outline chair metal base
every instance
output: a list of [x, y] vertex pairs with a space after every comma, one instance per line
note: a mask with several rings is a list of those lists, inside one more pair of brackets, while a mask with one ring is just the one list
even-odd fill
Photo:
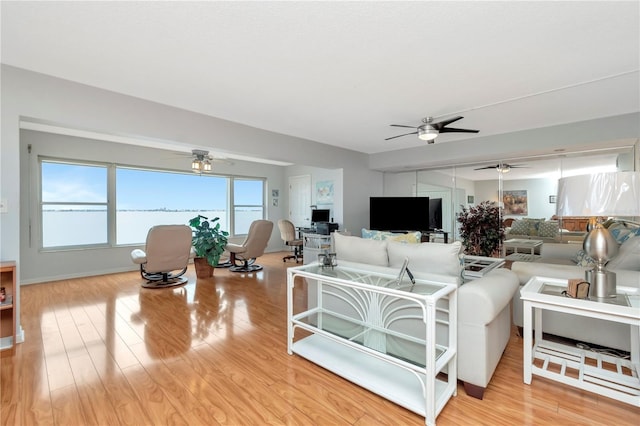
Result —
[[187, 272], [187, 267], [176, 273], [166, 272], [150, 273], [144, 270], [144, 264], [140, 264], [140, 273], [142, 277], [148, 281], [142, 284], [142, 287], [147, 288], [165, 288], [183, 284], [187, 282], [189, 278], [182, 276]]
[[263, 266], [259, 265], [255, 264], [249, 264], [237, 266], [233, 266], [228, 269], [232, 272], [253, 272], [258, 271], [263, 269]]
[[228, 267], [231, 272], [252, 272], [264, 269], [262, 266], [255, 264], [256, 258], [244, 259], [232, 252], [229, 261], [224, 263], [223, 265], [218, 265], [221, 267]]
[[156, 281], [150, 280], [142, 284], [142, 288], [155, 288], [153, 289], [162, 288], [166, 288], [180, 285], [184, 284], [188, 281], [188, 277], [177, 277], [164, 281], [165, 280], [160, 281]]

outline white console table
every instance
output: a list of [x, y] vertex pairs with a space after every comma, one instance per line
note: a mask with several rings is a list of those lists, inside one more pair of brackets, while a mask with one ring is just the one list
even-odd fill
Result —
[[[531, 384], [533, 374], [537, 375], [640, 407], [640, 291], [636, 288], [618, 287], [618, 296], [607, 301], [570, 298], [563, 295], [562, 291], [567, 289], [567, 280], [538, 277], [534, 277], [521, 289], [524, 311], [523, 323], [524, 345], [524, 383]], [[548, 310], [630, 324], [631, 354], [630, 360], [599, 353], [549, 341], [543, 339], [542, 318], [543, 310]], [[535, 310], [535, 321], [531, 317]], [[532, 337], [532, 327], [536, 336]]]
[[[435, 419], [452, 395], [456, 395], [457, 299], [456, 286], [417, 279], [414, 285], [407, 276], [395, 276], [342, 266], [324, 268], [316, 263], [287, 269], [288, 332], [287, 349], [290, 355], [295, 353], [375, 393], [425, 417], [426, 425], [435, 425]], [[315, 306], [307, 306], [294, 313], [293, 296], [295, 285], [306, 281], [314, 283], [311, 287], [315, 293]], [[436, 328], [446, 331], [443, 336], [446, 343], [436, 343]], [[448, 372], [446, 378], [436, 377], [444, 371]]]

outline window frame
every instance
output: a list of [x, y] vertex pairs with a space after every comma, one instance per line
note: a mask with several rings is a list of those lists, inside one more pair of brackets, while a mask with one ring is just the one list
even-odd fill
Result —
[[[112, 230], [112, 224], [109, 219], [110, 205], [111, 198], [109, 192], [110, 172], [108, 163], [78, 160], [70, 160], [52, 157], [42, 156], [38, 156], [38, 187], [37, 193], [39, 230], [38, 235], [39, 240], [38, 245], [39, 250], [45, 252], [73, 250], [92, 248], [106, 248], [110, 247], [110, 237]], [[69, 245], [59, 246], [44, 246], [44, 205], [105, 206], [107, 213], [107, 241], [103, 243]], [[73, 166], [98, 167], [106, 169], [107, 175], [106, 202], [66, 202], [44, 201], [42, 196], [43, 182], [42, 163], [52, 163]]]
[[[237, 236], [246, 236], [249, 232], [247, 227], [247, 233], [241, 234], [235, 234], [235, 211], [237, 207], [262, 207], [262, 214], [261, 218], [265, 219], [266, 215], [267, 201], [267, 195], [266, 193], [267, 183], [265, 178], [257, 178], [245, 176], [237, 176], [230, 180], [229, 199], [229, 211], [234, 212], [229, 216], [230, 220], [230, 229], [234, 231], [234, 233], [230, 232], [230, 235]], [[238, 181], [260, 181], [262, 185], [261, 201], [262, 205], [252, 204], [235, 204], [235, 183]]]
[[[145, 242], [135, 243], [117, 244], [117, 236], [116, 173], [118, 168], [143, 171], [187, 175], [191, 173], [180, 170], [148, 167], [126, 164], [80, 160], [42, 156], [38, 156], [38, 212], [39, 234], [38, 250], [45, 252], [77, 250], [97, 248], [117, 248], [131, 246], [139, 246]], [[44, 229], [43, 207], [47, 204], [61, 205], [66, 203], [54, 202], [43, 202], [42, 197], [43, 178], [42, 169], [43, 162], [83, 166], [104, 167], [107, 171], [107, 203], [92, 203], [70, 202], [65, 204], [76, 205], [105, 205], [107, 212], [107, 243], [44, 247], [43, 237]], [[256, 176], [241, 176], [211, 173], [207, 173], [207, 176], [223, 178], [227, 180], [227, 197], [225, 205], [227, 212], [230, 238], [246, 236], [246, 234], [234, 234], [235, 222], [235, 207], [261, 207], [263, 220], [267, 215], [267, 199], [266, 194], [267, 178]], [[236, 180], [247, 180], [258, 181], [262, 183], [261, 205], [234, 205], [234, 185]]]

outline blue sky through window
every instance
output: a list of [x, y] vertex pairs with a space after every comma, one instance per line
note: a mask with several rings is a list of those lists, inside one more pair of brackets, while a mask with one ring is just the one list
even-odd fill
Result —
[[118, 168], [116, 174], [116, 180], [117, 206], [118, 210], [156, 210], [160, 209], [173, 210], [199, 210], [203, 211], [218, 210], [226, 210], [227, 204], [227, 179], [222, 177], [204, 175], [163, 172]]

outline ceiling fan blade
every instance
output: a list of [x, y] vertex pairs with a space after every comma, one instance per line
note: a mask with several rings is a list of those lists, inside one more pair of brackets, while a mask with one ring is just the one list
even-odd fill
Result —
[[454, 132], [469, 133], [478, 133], [479, 131], [480, 130], [467, 129], [453, 128], [445, 127], [440, 130], [440, 133], [450, 133]]
[[418, 134], [417, 130], [416, 132], [408, 133], [391, 137], [385, 139], [385, 140], [389, 140], [409, 135]]
[[476, 170], [482, 170], [495, 169], [499, 166], [495, 165], [493, 166], [489, 166], [473, 169]]
[[439, 130], [446, 126], [463, 118], [465, 118], [461, 116], [457, 116], [452, 118], [440, 121], [436, 123], [431, 123], [432, 126]]
[[397, 125], [399, 124], [391, 124], [390, 126], [394, 127], [398, 127], [407, 128], [417, 129], [417, 126]]

